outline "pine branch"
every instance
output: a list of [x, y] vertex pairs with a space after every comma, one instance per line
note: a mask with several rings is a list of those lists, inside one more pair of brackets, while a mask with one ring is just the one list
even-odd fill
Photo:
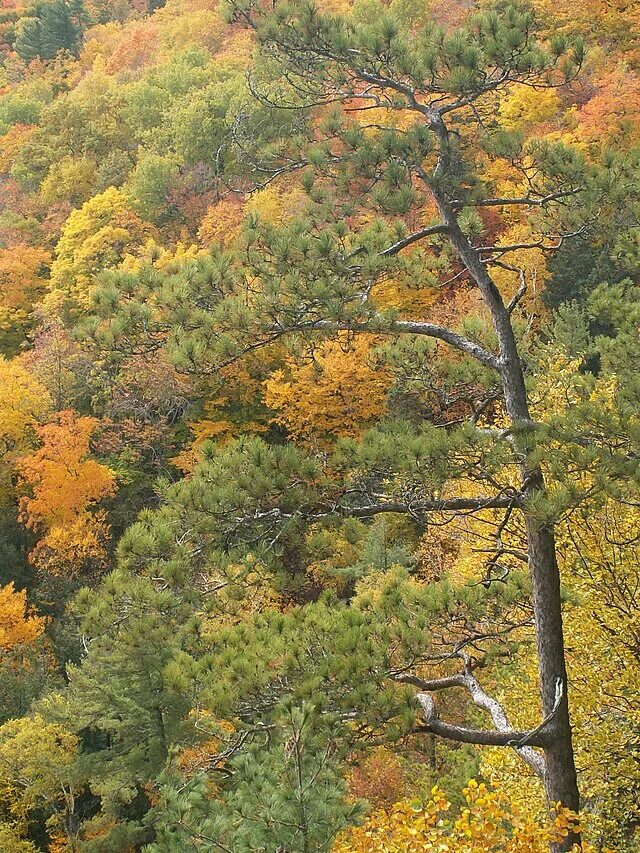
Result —
[[[424, 714], [425, 724], [414, 729], [416, 733], [425, 732], [463, 743], [512, 747], [540, 778], [544, 778], [545, 768], [544, 758], [531, 747], [544, 747], [549, 741], [548, 727], [559, 709], [563, 695], [562, 682], [559, 678], [556, 687], [556, 701], [552, 713], [546, 716], [538, 726], [531, 730], [519, 731], [513, 729], [501, 704], [484, 690], [473, 674], [470, 659], [462, 655], [464, 662], [463, 672], [439, 679], [425, 680], [413, 674], [400, 674], [393, 676], [395, 681], [410, 684], [419, 688], [418, 699]], [[460, 686], [468, 691], [474, 704], [486, 711], [492, 719], [495, 729], [491, 730], [474, 729], [441, 721], [438, 716], [436, 704], [431, 693]]]
[[465, 201], [461, 199], [453, 199], [450, 203], [451, 207], [456, 211], [465, 207], [483, 207], [517, 205], [524, 206], [543, 206], [552, 202], [574, 196], [584, 191], [583, 186], [570, 189], [556, 191], [543, 196], [499, 197]]
[[427, 322], [396, 320], [389, 321], [378, 315], [373, 315], [369, 323], [349, 323], [325, 320], [303, 323], [287, 331], [294, 331], [320, 329], [330, 329], [335, 331], [366, 332], [372, 332], [382, 335], [389, 335], [410, 334], [434, 338], [442, 341], [472, 357], [486, 366], [498, 371], [500, 370], [500, 362], [497, 356], [475, 342], [446, 327]]

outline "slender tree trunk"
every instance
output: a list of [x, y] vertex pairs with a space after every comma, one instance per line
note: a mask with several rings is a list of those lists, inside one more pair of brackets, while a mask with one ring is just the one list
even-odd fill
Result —
[[[544, 749], [545, 763], [544, 784], [549, 807], [559, 803], [577, 813], [580, 805], [568, 705], [568, 683], [566, 667], [562, 615], [560, 577], [553, 526], [542, 524], [525, 510], [528, 561], [531, 580], [538, 658], [539, 683], [543, 717], [551, 715], [556, 704], [556, 682], [560, 678], [563, 690], [561, 703], [549, 725], [550, 741]], [[523, 371], [508, 312], [502, 303], [494, 309], [500, 316], [500, 324], [494, 322], [501, 346], [502, 376], [506, 408], [512, 424], [516, 428], [516, 449], [520, 443], [523, 460], [521, 468], [522, 488], [525, 500], [545, 491], [544, 475], [539, 466], [530, 467], [527, 463], [529, 436], [525, 435], [519, 443], [517, 436], [517, 429], [531, 422]], [[580, 835], [571, 832], [563, 842], [551, 845], [552, 853], [565, 853], [581, 843]]]
[[[554, 533], [552, 525], [541, 525], [535, 518], [525, 511], [528, 558], [532, 587], [538, 658], [539, 682], [543, 717], [552, 714], [556, 700], [556, 680], [561, 679], [563, 690], [561, 704], [549, 726], [550, 742], [544, 749], [546, 767], [544, 781], [547, 798], [550, 808], [559, 802], [565, 807], [577, 812], [580, 806], [568, 705], [568, 690], [561, 607], [560, 576], [556, 553]], [[443, 193], [432, 187], [433, 195], [456, 252], [474, 280], [490, 313], [500, 347], [500, 369], [506, 409], [513, 428], [516, 449], [522, 452], [521, 481], [525, 499], [545, 490], [544, 476], [539, 466], [528, 466], [527, 457], [531, 452], [528, 426], [532, 426], [523, 370], [511, 321], [510, 313], [480, 257], [459, 226], [456, 215]], [[552, 853], [565, 853], [581, 843], [580, 835], [574, 833], [558, 844], [551, 844]], [[435, 128], [442, 145], [447, 146], [446, 130]], [[517, 437], [524, 427], [524, 436]]]
[[[539, 683], [543, 717], [551, 715], [556, 704], [556, 682], [560, 679], [563, 691], [561, 703], [549, 725], [550, 741], [544, 749], [545, 763], [544, 784], [549, 807], [559, 803], [575, 812], [579, 810], [579, 795], [573, 749], [568, 703], [568, 685], [565, 656], [561, 601], [560, 574], [557, 559], [553, 526], [542, 524], [525, 510], [528, 561], [531, 580], [538, 658]], [[516, 429], [531, 422], [523, 372], [509, 320], [509, 333], [506, 339], [499, 333], [503, 366], [502, 373], [506, 407], [512, 424]], [[529, 467], [526, 460], [529, 438], [526, 434], [522, 442], [515, 440], [516, 448], [520, 444], [524, 459], [521, 468], [522, 488], [525, 500], [545, 491], [544, 476], [539, 466]], [[565, 853], [581, 843], [580, 835], [572, 833], [562, 842], [550, 845], [553, 853]]]

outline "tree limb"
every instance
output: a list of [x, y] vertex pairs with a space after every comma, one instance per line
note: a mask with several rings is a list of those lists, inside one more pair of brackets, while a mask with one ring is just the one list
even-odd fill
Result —
[[[472, 672], [470, 659], [465, 655], [463, 672], [439, 679], [424, 680], [413, 674], [400, 674], [393, 677], [395, 681], [411, 684], [421, 690], [416, 696], [424, 713], [425, 724], [416, 728], [416, 732], [428, 732], [448, 739], [466, 743], [512, 747], [540, 778], [544, 778], [545, 768], [544, 758], [531, 747], [535, 746], [544, 747], [550, 738], [545, 731], [560, 706], [563, 694], [561, 679], [557, 695], [556, 705], [553, 713], [547, 716], [536, 728], [526, 731], [517, 731], [511, 727], [504, 709], [497, 700], [486, 693]], [[439, 719], [435, 701], [430, 694], [447, 688], [462, 687], [468, 691], [474, 704], [486, 711], [490, 715], [495, 726], [495, 730], [480, 730], [444, 722]]]

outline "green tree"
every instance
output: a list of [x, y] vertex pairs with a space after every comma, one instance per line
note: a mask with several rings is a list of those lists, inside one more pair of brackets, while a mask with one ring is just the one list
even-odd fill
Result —
[[84, 743], [84, 754], [77, 759], [75, 770], [89, 778], [92, 792], [99, 797], [100, 811], [93, 824], [101, 830], [103, 819], [109, 828], [99, 843], [113, 845], [102, 849], [117, 850], [150, 837], [139, 822], [149, 808], [148, 786], [161, 772], [173, 747], [196, 737], [188, 717], [189, 701], [175, 686], [175, 679], [170, 678], [167, 668], [181, 648], [190, 649], [197, 639], [183, 605], [171, 592], [157, 592], [147, 579], [126, 579], [114, 574], [105, 583], [99, 597], [85, 589], [79, 594], [77, 605], [84, 635], [96, 637], [80, 665], [68, 665], [69, 688], [62, 697], [50, 696], [42, 700], [43, 714], [77, 733]]
[[49, 2], [39, 2], [34, 5], [30, 16], [21, 20], [13, 48], [26, 63], [37, 57], [45, 59], [52, 59], [61, 51], [68, 51], [76, 56], [81, 44], [83, 28], [86, 18], [86, 12], [82, 0], [49, 0]]
[[[545, 484], [538, 436], [525, 381], [526, 340], [520, 340], [518, 308], [528, 282], [520, 270], [521, 287], [508, 294], [495, 283], [494, 272], [509, 266], [510, 252], [551, 246], [551, 233], [564, 242], [587, 226], [605, 187], [612, 205], [617, 191], [573, 149], [505, 133], [491, 118], [496, 95], [517, 82], [545, 88], [561, 85], [575, 74], [582, 57], [581, 47], [556, 38], [545, 46], [536, 37], [533, 16], [513, 8], [472, 18], [464, 28], [448, 36], [429, 26], [410, 31], [399, 12], [376, 6], [341, 17], [321, 14], [314, 6], [286, 4], [267, 15], [252, 5], [230, 3], [233, 18], [255, 28], [264, 56], [253, 87], [263, 106], [297, 112], [309, 135], [286, 140], [287, 161], [264, 158], [257, 171], [266, 177], [291, 168], [305, 168], [304, 185], [309, 195], [309, 214], [286, 229], [254, 222], [247, 227], [247, 247], [239, 265], [223, 255], [169, 279], [159, 297], [153, 296], [141, 312], [128, 310], [128, 334], [137, 337], [144, 325], [158, 336], [164, 328], [177, 366], [197, 373], [216, 370], [257, 347], [294, 334], [314, 339], [341, 331], [431, 339], [445, 344], [478, 368], [477, 398], [469, 408], [466, 428], [444, 432], [410, 425], [370, 439], [361, 449], [344, 450], [347, 460], [360, 456], [361, 480], [353, 473], [345, 491], [329, 486], [322, 500], [310, 502], [302, 484], [282, 492], [276, 511], [266, 488], [251, 516], [229, 496], [223, 515], [234, 505], [233, 524], [262, 518], [261, 539], [271, 541], [279, 524], [300, 523], [334, 511], [362, 516], [394, 511], [418, 514], [426, 524], [432, 511], [481, 512], [488, 507], [504, 511], [483, 582], [491, 584], [503, 558], [502, 527], [522, 519], [536, 623], [543, 725], [529, 741], [543, 748], [545, 758], [530, 763], [544, 781], [549, 800], [577, 810], [579, 802], [569, 720], [559, 575], [553, 525], [564, 506], [554, 506]], [[403, 319], [376, 304], [376, 283], [395, 273], [421, 286], [432, 255], [455, 260], [480, 299], [481, 322], [468, 317], [457, 329], [421, 319]], [[481, 213], [489, 208], [528, 220], [532, 241], [514, 246], [486, 239]], [[495, 195], [491, 181], [483, 176], [486, 160], [514, 172], [515, 193]], [[476, 426], [485, 400], [496, 401], [503, 427]], [[344, 220], [361, 210], [377, 217], [373, 225], [349, 229]], [[407, 459], [424, 458], [429, 476], [412, 478]], [[408, 212], [431, 210], [413, 231], [404, 224]], [[497, 716], [492, 742], [514, 743]], [[109, 346], [119, 320], [96, 330]], [[326, 105], [319, 137], [311, 106]], [[373, 108], [381, 112], [374, 124], [353, 117]], [[473, 689], [464, 670], [448, 684]], [[428, 729], [437, 733], [441, 723], [427, 710]], [[421, 684], [425, 695], [441, 686], [428, 680]], [[250, 450], [261, 457], [260, 464], [269, 464], [268, 450]], [[486, 743], [484, 732], [459, 736]], [[557, 850], [568, 849], [578, 838], [571, 836]], [[113, 309], [115, 293], [103, 303]]]
[[161, 800], [146, 820], [155, 828], [156, 840], [145, 849], [150, 853], [229, 849], [242, 853], [259, 850], [303, 851], [330, 851], [334, 837], [358, 815], [359, 805], [345, 803], [345, 785], [340, 773], [336, 742], [337, 726], [329, 734], [330, 719], [321, 720], [312, 705], [284, 708], [277, 734], [256, 739], [246, 751], [232, 758], [228, 768], [233, 774], [235, 782], [224, 791], [221, 799], [215, 800], [208, 794], [204, 776], [197, 776], [187, 781], [169, 774], [161, 788]]

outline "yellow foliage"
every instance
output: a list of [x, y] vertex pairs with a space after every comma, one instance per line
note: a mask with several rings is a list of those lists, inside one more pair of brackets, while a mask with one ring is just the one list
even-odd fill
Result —
[[46, 723], [44, 719], [37, 715], [33, 718], [25, 717], [9, 721], [0, 727], [0, 802], [16, 822], [26, 821], [30, 811], [44, 804], [50, 805], [57, 800], [64, 801], [71, 796], [71, 786], [67, 778], [69, 768], [75, 758], [78, 742], [78, 738], [58, 724]]
[[639, 759], [633, 745], [640, 729], [640, 705], [637, 700], [640, 677], [638, 642], [640, 635], [640, 547], [637, 540], [638, 526], [637, 509], [610, 501], [593, 513], [587, 512], [559, 531], [559, 550], [566, 583], [579, 602], [566, 608], [565, 627], [577, 765], [584, 769], [581, 775], [582, 793], [585, 800], [602, 803], [598, 816], [589, 823], [590, 837], [616, 840], [620, 821], [636, 829], [633, 839], [625, 838], [629, 850], [640, 844]]
[[609, 53], [623, 57], [637, 63], [639, 58], [638, 33], [640, 29], [640, 9], [636, 0], [534, 0], [533, 6], [547, 25], [547, 30], [554, 35], [561, 33], [573, 35], [579, 34], [587, 38], [590, 45], [601, 41]]
[[113, 55], [122, 39], [123, 28], [121, 24], [113, 21], [104, 24], [94, 25], [87, 31], [78, 62], [85, 72], [90, 70], [94, 66], [95, 60], [99, 57], [106, 60]]
[[[520, 274], [517, 270], [521, 270], [527, 287], [527, 291], [523, 302], [538, 314], [543, 309], [539, 296], [548, 277], [545, 254], [541, 249], [533, 248], [529, 249], [525, 248], [512, 251], [504, 255], [504, 262], [516, 270], [509, 270], [502, 267], [492, 267], [492, 277], [500, 289], [505, 301], [509, 301], [519, 289], [521, 282]], [[507, 229], [496, 242], [496, 246], [510, 246], [536, 243], [540, 241], [540, 237], [532, 233], [526, 225], [518, 223]]]
[[228, 69], [246, 69], [251, 65], [255, 43], [255, 38], [253, 32], [249, 30], [240, 30], [226, 34], [223, 38], [221, 48], [216, 52], [215, 65], [216, 67]]
[[48, 529], [29, 555], [30, 562], [38, 568], [54, 575], [72, 576], [89, 569], [97, 570], [104, 567], [107, 553], [106, 548], [109, 538], [109, 529], [103, 512], [99, 512], [94, 515], [83, 511], [74, 519], [63, 524], [58, 524]]
[[32, 644], [44, 631], [45, 619], [34, 614], [32, 610], [26, 605], [26, 590], [15, 591], [13, 583], [0, 587], [0, 653], [8, 651], [18, 645]]
[[225, 28], [224, 21], [215, 3], [194, 2], [194, 0], [169, 0], [164, 7], [156, 11], [152, 19], [158, 26], [161, 53], [168, 55], [195, 45], [201, 45], [213, 50], [217, 48]]
[[338, 531], [332, 534], [331, 553], [314, 560], [307, 565], [307, 572], [310, 577], [321, 585], [323, 589], [332, 589], [342, 594], [351, 582], [349, 577], [343, 576], [339, 573], [339, 569], [345, 569], [357, 562], [360, 553], [357, 545], [352, 542]]
[[224, 199], [209, 207], [202, 221], [198, 234], [201, 243], [206, 246], [215, 243], [226, 246], [233, 242], [240, 232], [240, 228], [244, 215], [243, 207], [239, 202], [231, 199]]
[[[637, 592], [640, 588], [640, 551], [637, 534], [637, 508], [612, 500], [600, 500], [592, 507], [588, 503], [556, 527], [558, 555], [566, 595], [564, 626], [574, 744], [582, 797], [598, 807], [584, 815], [588, 836], [604, 850], [603, 844], [617, 842], [620, 826], [640, 826], [638, 790], [638, 756], [631, 746], [640, 727], [640, 710], [636, 701], [640, 667], [637, 651], [640, 634], [640, 610]], [[592, 380], [580, 371], [580, 361], [552, 353], [539, 367], [539, 377], [533, 401], [534, 418], [541, 419], [592, 402], [596, 410], [615, 417], [617, 384], [609, 379]], [[535, 656], [531, 654], [532, 632], [528, 644], [519, 651], [509, 683], [496, 693], [496, 698], [504, 704], [515, 729], [525, 729], [537, 724], [540, 712], [536, 688], [538, 677]], [[523, 776], [520, 759], [510, 751], [497, 748], [482, 750], [482, 772], [509, 789], [520, 808], [542, 815], [544, 806], [539, 782]], [[572, 479], [586, 494], [595, 481], [592, 470], [575, 472]], [[640, 837], [628, 838], [619, 837], [625, 849], [634, 849]]]
[[9, 310], [15, 318], [15, 312], [21, 310], [26, 313], [31, 310], [33, 302], [39, 297], [44, 290], [46, 283], [46, 268], [51, 259], [49, 252], [42, 248], [19, 244], [7, 249], [0, 249], [0, 301], [3, 310]]
[[374, 812], [362, 826], [344, 832], [334, 846], [333, 853], [486, 853], [547, 853], [549, 842], [563, 839], [576, 824], [575, 816], [561, 808], [555, 811], [550, 822], [543, 824], [533, 821], [516, 809], [499, 790], [491, 789], [472, 780], [464, 790], [466, 806], [457, 814], [451, 812], [451, 805], [439, 788], [433, 787], [429, 802], [404, 800], [387, 809]]
[[561, 106], [559, 95], [555, 89], [535, 89], [529, 86], [515, 85], [507, 97], [501, 102], [498, 112], [499, 123], [506, 129], [510, 131], [529, 131], [534, 126], [552, 121], [559, 113]]
[[29, 841], [23, 839], [18, 829], [14, 826], [0, 821], [0, 849], [9, 853], [37, 853], [36, 847]]
[[[173, 458], [172, 462], [183, 471], [191, 472], [201, 459], [201, 451], [205, 442], [212, 441], [222, 445], [239, 434], [258, 434], [266, 431], [267, 427], [263, 424], [249, 420], [243, 420], [239, 423], [225, 417], [226, 408], [230, 402], [230, 398], [225, 395], [206, 401], [203, 408], [205, 417], [200, 420], [188, 422], [188, 426], [194, 438], [190, 446]], [[238, 401], [241, 389], [236, 386], [232, 389], [231, 397]]]
[[297, 186], [290, 190], [286, 190], [273, 184], [263, 189], [255, 192], [250, 196], [245, 205], [245, 212], [255, 214], [264, 222], [271, 225], [283, 225], [288, 223], [304, 212], [307, 204], [307, 197], [303, 189]]
[[155, 239], [149, 238], [141, 248], [137, 248], [134, 254], [126, 253], [119, 269], [130, 272], [137, 272], [146, 265], [150, 265], [157, 269], [171, 273], [177, 271], [184, 264], [202, 254], [202, 250], [192, 243], [188, 245], [178, 242], [174, 248], [166, 248], [158, 244]]
[[385, 409], [390, 377], [371, 363], [372, 336], [359, 336], [350, 342], [345, 335], [319, 345], [309, 361], [300, 365], [289, 357], [285, 370], [276, 370], [265, 383], [267, 405], [277, 412], [275, 421], [284, 426], [296, 438], [307, 439], [313, 436], [355, 436], [380, 416]]
[[18, 451], [28, 448], [34, 440], [38, 422], [51, 409], [51, 399], [45, 388], [25, 369], [14, 361], [8, 361], [0, 356], [0, 439], [5, 453], [10, 450]]
[[45, 203], [52, 204], [64, 200], [68, 201], [75, 205], [83, 203], [89, 199], [94, 191], [96, 180], [96, 164], [86, 158], [69, 156], [58, 161], [52, 165], [40, 188], [40, 196]]
[[90, 296], [96, 274], [106, 268], [119, 266], [126, 254], [140, 249], [152, 235], [152, 228], [131, 211], [128, 198], [121, 190], [112, 187], [87, 201], [81, 208], [72, 212], [64, 226], [61, 236], [56, 248], [56, 256], [51, 268], [50, 286], [53, 294], [63, 295], [71, 304], [71, 308], [76, 310], [89, 308], [91, 301]]
[[[440, 295], [436, 286], [436, 279], [434, 275], [430, 281], [429, 270], [425, 270], [424, 277], [419, 287], [412, 286], [398, 278], [392, 278], [379, 282], [372, 288], [371, 295], [377, 306], [383, 310], [396, 310], [399, 317], [409, 317], [421, 316], [434, 307]], [[434, 286], [429, 286], [432, 282]]]
[[10, 127], [4, 135], [0, 136], [0, 170], [4, 172], [9, 172], [15, 160], [21, 152], [24, 146], [29, 140], [36, 130], [35, 126], [19, 124], [15, 124]]

